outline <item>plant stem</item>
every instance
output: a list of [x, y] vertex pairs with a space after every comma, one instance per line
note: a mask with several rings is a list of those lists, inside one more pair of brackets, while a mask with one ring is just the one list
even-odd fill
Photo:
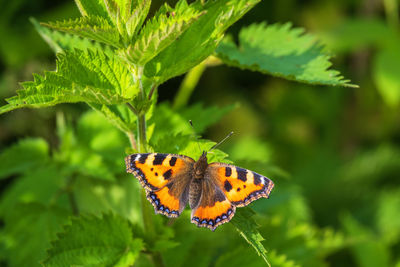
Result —
[[147, 141], [146, 132], [146, 121], [145, 114], [139, 114], [137, 118], [138, 128], [138, 149], [139, 153], [143, 153], [147, 152], [147, 144], [146, 139]]
[[[152, 206], [148, 203], [145, 190], [143, 189], [141, 192], [141, 204], [143, 223], [144, 231], [148, 239], [152, 244], [156, 239], [156, 231], [152, 213], [153, 213]], [[139, 153], [147, 153], [146, 120], [146, 110], [138, 110], [133, 106], [129, 103], [127, 104], [130, 109], [137, 117], [137, 123], [138, 127], [137, 140], [136, 146]], [[136, 79], [137, 78], [139, 82], [140, 91], [138, 97], [139, 101], [147, 101], [144, 88], [143, 87], [142, 80], [143, 68], [139, 66]], [[164, 265], [161, 254], [158, 252], [152, 252], [151, 256], [155, 266], [163, 267]], [[154, 90], [154, 86], [150, 93], [151, 95]]]
[[198, 82], [206, 67], [206, 64], [207, 63], [203, 62], [198, 65], [190, 70], [186, 75], [182, 83], [174, 100], [173, 107], [174, 109], [178, 109], [182, 107], [186, 106], [192, 93], [193, 93], [194, 89], [198, 83]]

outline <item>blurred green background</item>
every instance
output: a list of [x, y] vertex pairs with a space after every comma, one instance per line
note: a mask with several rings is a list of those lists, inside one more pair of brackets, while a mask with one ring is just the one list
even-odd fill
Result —
[[[399, 0], [292, 0], [264, 1], [259, 4], [229, 30], [235, 37], [242, 26], [265, 20], [270, 23], [291, 21], [295, 27], [303, 27], [309, 32], [315, 34], [333, 56], [333, 66], [360, 88], [351, 88], [309, 86], [252, 72], [221, 66], [207, 68], [189, 102], [221, 106], [236, 104], [232, 110], [206, 132], [205, 138], [217, 141], [233, 130], [235, 135], [221, 147], [237, 165], [253, 169], [270, 176], [276, 186], [269, 200], [252, 206], [259, 214], [267, 213], [269, 218], [258, 220], [267, 250], [284, 256], [275, 258], [275, 264], [280, 259], [291, 266], [400, 266], [400, 61], [400, 47]], [[6, 1], [0, 0], [0, 105], [5, 104], [4, 98], [14, 95], [21, 81], [32, 80], [32, 74], [55, 69], [55, 56], [30, 23], [29, 16], [41, 21], [59, 20], [80, 15], [73, 1], [25, 0]], [[58, 141], [55, 128], [56, 112], [62, 111], [70, 121], [76, 121], [87, 108], [83, 103], [36, 110], [17, 110], [0, 117], [0, 150], [25, 137], [44, 137], [53, 147], [57, 147]], [[172, 101], [183, 77], [177, 77], [159, 87], [159, 102]], [[231, 257], [257, 257], [255, 253], [243, 254], [240, 248], [232, 248]], [[0, 180], [0, 192], [5, 192], [14, 179]], [[153, 1], [152, 11], [156, 10], [162, 1]], [[224, 266], [224, 258], [220, 258], [215, 265]], [[253, 266], [263, 266], [263, 261], [256, 261]]]

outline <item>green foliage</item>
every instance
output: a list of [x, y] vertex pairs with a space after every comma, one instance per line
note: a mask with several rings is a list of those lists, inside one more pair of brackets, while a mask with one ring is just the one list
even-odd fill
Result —
[[35, 75], [35, 81], [23, 83], [24, 89], [19, 91], [17, 96], [6, 99], [9, 104], [0, 108], [0, 114], [6, 112], [23, 107], [45, 107], [63, 103], [85, 102], [99, 104], [114, 104], [127, 102], [135, 96], [138, 92], [138, 88], [128, 71], [116, 56], [111, 58], [106, 55], [99, 52], [84, 52], [78, 50], [70, 51], [58, 55], [57, 67], [57, 71], [53, 72], [46, 72], [44, 76]]
[[236, 216], [232, 219], [232, 223], [247, 242], [252, 245], [258, 254], [269, 264], [267, 257], [267, 252], [261, 242], [265, 239], [261, 235], [256, 228], [256, 222], [251, 217], [255, 214], [249, 208], [245, 208], [237, 211]]
[[24, 139], [18, 143], [2, 151], [0, 155], [0, 178], [5, 178], [10, 175], [15, 174], [19, 174], [29, 170], [40, 166], [46, 163], [48, 159], [49, 148], [46, 142], [42, 139]]
[[260, 0], [243, 1], [245, 0], [222, 0], [220, 1], [207, 1], [203, 6], [202, 1], [197, 1], [191, 6], [200, 12], [205, 11], [206, 13], [193, 23], [191, 27], [182, 34], [179, 39], [172, 43], [169, 47], [165, 49], [145, 66], [144, 73], [146, 76], [151, 77], [161, 83], [171, 78], [184, 73], [198, 64], [212, 54], [223, 36], [224, 31], [232, 24], [239, 19]]
[[143, 66], [162, 51], [169, 46], [189, 28], [202, 14], [189, 7], [185, 0], [181, 0], [177, 4], [175, 9], [173, 9], [166, 4], [162, 7], [152, 19], [148, 21], [135, 39], [136, 39], [134, 43], [128, 46], [127, 50], [123, 52], [131, 62], [140, 66]]
[[105, 215], [101, 218], [90, 216], [84, 216], [78, 219], [73, 219], [70, 225], [64, 227], [64, 231], [58, 235], [58, 239], [52, 243], [52, 247], [48, 251], [48, 256], [42, 263], [46, 266], [86, 265], [123, 266], [130, 266], [134, 263], [143, 245], [141, 240], [133, 237], [132, 229], [129, 224], [123, 219], [119, 217], [110, 215]]
[[[392, 217], [399, 207], [398, 189], [394, 186], [384, 192], [376, 186], [380, 177], [399, 170], [398, 149], [386, 146], [370, 151], [360, 151], [358, 156], [345, 161], [331, 151], [339, 145], [330, 140], [342, 125], [327, 129], [324, 141], [316, 142], [318, 133], [327, 127], [326, 120], [334, 120], [341, 115], [343, 94], [340, 90], [319, 95], [310, 89], [288, 90], [277, 81], [276, 90], [249, 91], [236, 96], [234, 82], [224, 80], [224, 75], [217, 75], [221, 82], [217, 86], [222, 92], [208, 91], [207, 80], [202, 93], [212, 96], [208, 100], [224, 100], [224, 107], [211, 101], [187, 103], [204, 70], [216, 62], [311, 84], [352, 86], [335, 71], [329, 70], [330, 58], [314, 37], [288, 24], [253, 24], [239, 31], [239, 45], [224, 36], [227, 30], [261, 0], [180, 1], [173, 7], [166, 4], [154, 13], [150, 12], [151, 0], [75, 0], [82, 17], [41, 24], [31, 18], [34, 27], [57, 55], [56, 70], [34, 75], [34, 81], [21, 83], [23, 88], [0, 109], [0, 114], [21, 108], [42, 108], [64, 103], [83, 102], [93, 110], [82, 112], [69, 105], [58, 107], [65, 111], [56, 113], [56, 136], [47, 142], [42, 139], [24, 138], [0, 152], [0, 178], [7, 184], [0, 198], [0, 220], [5, 223], [0, 228], [0, 260], [10, 266], [69, 266], [77, 265], [116, 266], [266, 266], [326, 266], [326, 261], [345, 250], [362, 266], [391, 264], [395, 248], [400, 239], [400, 219]], [[190, 221], [190, 210], [186, 209], [179, 218], [171, 220], [153, 213], [153, 209], [138, 181], [126, 172], [123, 160], [127, 153], [161, 152], [182, 154], [197, 159], [203, 151], [208, 151], [217, 143], [208, 139], [219, 121], [229, 121], [226, 133], [239, 128], [238, 138], [208, 153], [209, 162], [227, 162], [267, 175], [277, 184], [269, 200], [260, 199], [250, 207], [238, 208], [232, 221], [219, 227], [215, 232], [196, 228]], [[395, 71], [396, 61], [390, 57], [395, 42], [381, 43], [387, 49], [376, 55], [376, 81], [388, 104], [395, 108], [397, 103]], [[159, 102], [159, 90], [167, 90], [163, 83], [196, 67], [200, 66], [173, 101]], [[324, 219], [334, 221], [333, 215], [343, 211], [354, 211], [355, 204], [374, 209], [360, 209], [333, 225], [326, 226]], [[371, 206], [367, 200], [372, 194], [377, 199]], [[243, 107], [234, 103], [238, 100], [245, 103], [254, 98]], [[319, 146], [330, 150], [326, 153], [318, 151]], [[371, 44], [380, 35], [371, 34]], [[369, 192], [357, 199], [359, 192]], [[224, 135], [218, 123], [219, 136]], [[268, 131], [268, 142], [262, 138]], [[22, 124], [35, 124], [27, 119]], [[193, 121], [194, 129], [188, 124], [189, 119]], [[293, 111], [297, 118], [289, 117]]]
[[89, 49], [96, 50], [102, 50], [109, 53], [111, 51], [107, 51], [108, 47], [103, 47], [98, 43], [93, 42], [87, 39], [54, 30], [48, 28], [41, 25], [38, 21], [33, 18], [30, 18], [31, 23], [33, 24], [36, 30], [46, 42], [50, 47], [54, 53], [59, 53], [65, 50], [71, 50], [75, 48], [81, 50], [85, 50]]
[[51, 23], [44, 23], [41, 25], [54, 29], [66, 32], [66, 33], [73, 34], [100, 42], [104, 43], [111, 46], [115, 46], [118, 48], [123, 45], [120, 45], [119, 35], [115, 28], [110, 25], [108, 21], [101, 17], [90, 16], [88, 17], [83, 17], [66, 21]]
[[61, 224], [65, 222], [68, 215], [68, 211], [55, 207], [47, 207], [41, 204], [33, 203], [17, 205], [5, 218], [5, 225], [4, 234], [1, 239], [4, 244], [5, 250], [10, 266], [39, 266], [39, 261], [45, 257], [45, 250], [50, 246], [50, 240], [55, 238], [57, 232], [61, 230]]
[[311, 84], [351, 86], [348, 80], [343, 80], [343, 76], [339, 76], [339, 72], [327, 69], [331, 66], [328, 55], [324, 54], [322, 46], [315, 42], [315, 38], [309, 34], [304, 34], [304, 29], [292, 28], [291, 23], [270, 25], [262, 24], [254, 24], [241, 30], [239, 34], [239, 44], [238, 46], [229, 38], [223, 42], [216, 50], [218, 56], [226, 64], [244, 69], [248, 69], [288, 79]]

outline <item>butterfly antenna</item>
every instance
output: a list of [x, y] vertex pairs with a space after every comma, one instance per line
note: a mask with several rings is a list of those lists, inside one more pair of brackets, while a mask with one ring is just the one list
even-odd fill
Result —
[[217, 147], [230, 137], [232, 136], [234, 132], [233, 131], [231, 132], [224, 138], [218, 143], [213, 146], [209, 151], [209, 152]]
[[192, 120], [189, 120], [189, 122], [193, 130], [193, 134], [194, 136], [197, 140], [197, 142], [200, 152], [203, 152], [201, 149], [199, 142], [199, 140], [196, 134], [196, 132], [193, 125]]

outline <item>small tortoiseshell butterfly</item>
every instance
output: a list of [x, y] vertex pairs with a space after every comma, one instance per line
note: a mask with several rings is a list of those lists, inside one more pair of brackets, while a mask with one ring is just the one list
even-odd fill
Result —
[[178, 217], [188, 203], [192, 210], [191, 221], [200, 227], [206, 227], [214, 231], [218, 226], [231, 220], [234, 215], [236, 208], [245, 206], [253, 201], [262, 197], [268, 198], [274, 184], [271, 180], [252, 171], [227, 164], [215, 162], [208, 164], [207, 159], [207, 152], [203, 153], [197, 162], [185, 155], [153, 153], [133, 154], [125, 157], [127, 172], [135, 175], [146, 190], [147, 198], [155, 208], [155, 212], [163, 214], [169, 217]]

